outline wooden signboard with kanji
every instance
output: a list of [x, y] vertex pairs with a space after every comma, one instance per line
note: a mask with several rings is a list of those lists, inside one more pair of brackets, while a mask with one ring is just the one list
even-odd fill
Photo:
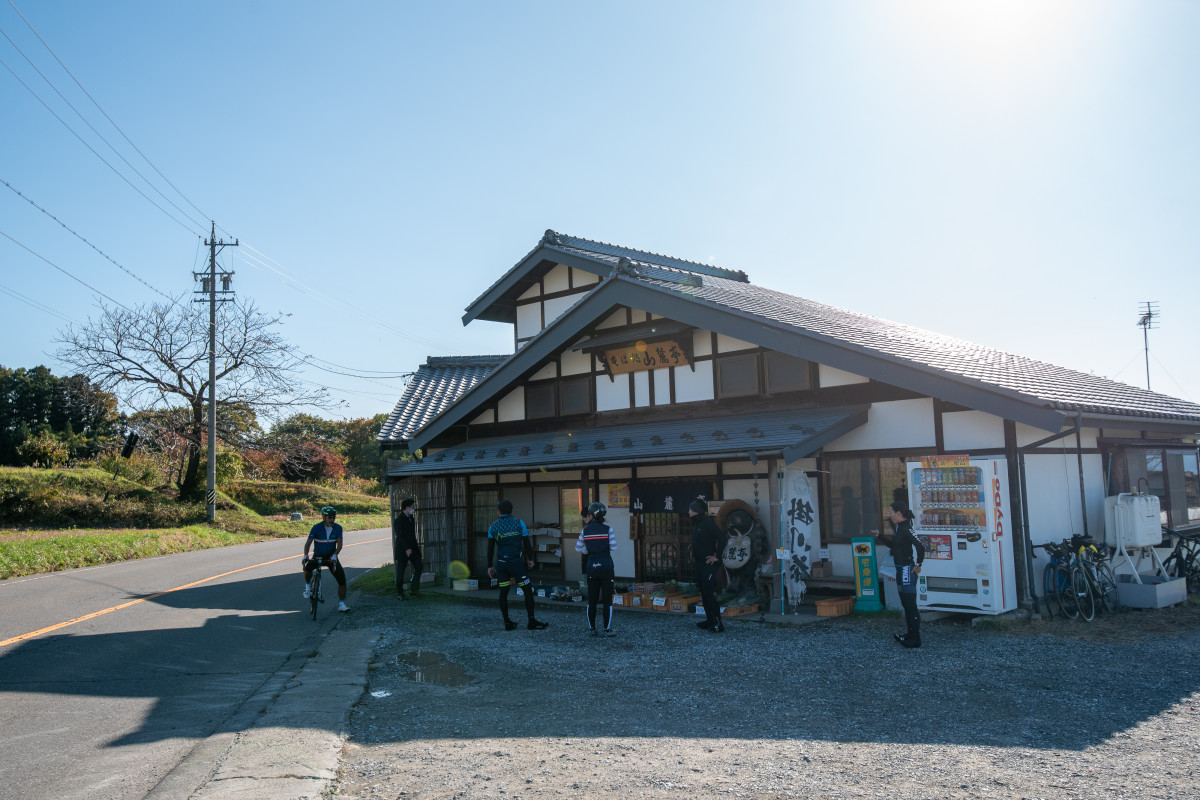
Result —
[[689, 366], [689, 361], [685, 352], [676, 341], [667, 340], [648, 344], [641, 342], [621, 348], [604, 350], [604, 358], [608, 369], [612, 375], [676, 366]]

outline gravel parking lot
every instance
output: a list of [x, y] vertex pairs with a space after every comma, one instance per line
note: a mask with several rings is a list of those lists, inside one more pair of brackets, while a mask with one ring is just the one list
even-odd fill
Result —
[[400, 603], [390, 598], [360, 596], [342, 628], [367, 627], [383, 634], [370, 670], [370, 687], [352, 714], [335, 797], [366, 798], [699, 798], [1200, 798], [1200, 669], [1200, 606], [1126, 613], [1093, 624], [1041, 621], [972, 625], [957, 617], [925, 625], [923, 649], [905, 650], [891, 640], [899, 619], [846, 617], [789, 625], [731, 620], [724, 635], [698, 631], [691, 616], [618, 612], [615, 639], [588, 638], [580, 603], [537, 609], [549, 629], [503, 631], [497, 609], [446, 597]]

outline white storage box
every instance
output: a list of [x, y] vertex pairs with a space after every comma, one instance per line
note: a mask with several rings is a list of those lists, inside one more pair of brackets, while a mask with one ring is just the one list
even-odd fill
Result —
[[1135, 583], [1131, 574], [1117, 575], [1119, 601], [1121, 606], [1136, 608], [1161, 608], [1185, 602], [1187, 598], [1186, 578], [1168, 578], [1157, 575], [1139, 574], [1142, 583]]
[[1160, 506], [1159, 498], [1155, 495], [1123, 493], [1105, 498], [1104, 508], [1105, 512], [1104, 542], [1108, 547], [1130, 549], [1156, 546], [1161, 543], [1162, 537]]
[[457, 591], [467, 591], [476, 590], [479, 588], [477, 579], [455, 579], [453, 582], [453, 589]]
[[430, 572], [422, 572], [420, 580], [420, 584], [433, 584], [435, 581], [435, 574]]

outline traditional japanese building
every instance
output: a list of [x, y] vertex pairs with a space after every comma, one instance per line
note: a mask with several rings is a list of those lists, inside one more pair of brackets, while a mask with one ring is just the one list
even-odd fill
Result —
[[537, 575], [546, 582], [578, 580], [581, 568], [572, 548], [582, 509], [592, 498], [607, 502], [619, 542], [617, 575], [638, 580], [689, 579], [687, 501], [700, 494], [715, 503], [737, 497], [754, 509], [787, 559], [807, 568], [827, 555], [833, 576], [807, 582], [846, 583], [852, 574], [850, 539], [882, 525], [882, 509], [911, 489], [906, 464], [943, 455], [992, 456], [1005, 472], [1008, 546], [1014, 555], [1018, 595], [1028, 603], [1039, 571], [1031, 545], [1075, 533], [1101, 534], [1105, 496], [1140, 486], [1160, 497], [1164, 525], [1200, 525], [1197, 461], [1200, 406], [1183, 400], [754, 285], [744, 273], [547, 231], [535, 248], [468, 305], [462, 323], [480, 319], [512, 325], [513, 354], [430, 359], [418, 371], [379, 434], [381, 447], [422, 455], [389, 462], [394, 513], [407, 495], [418, 497], [428, 565], [441, 570], [450, 559], [463, 560], [477, 577], [486, 571], [486, 532], [499, 498], [507, 498], [536, 535]]

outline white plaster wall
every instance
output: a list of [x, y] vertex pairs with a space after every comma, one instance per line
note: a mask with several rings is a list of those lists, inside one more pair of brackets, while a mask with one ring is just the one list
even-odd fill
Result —
[[[616, 576], [631, 577], [636, 574], [633, 543], [630, 538], [630, 514], [628, 508], [610, 508], [606, 516], [606, 522], [613, 528], [618, 549], [612, 553]], [[607, 497], [608, 484], [600, 484], [600, 495], [602, 499]], [[574, 556], [574, 542], [571, 542], [571, 551]], [[579, 557], [575, 556], [577, 562]]]
[[531, 380], [537, 380], [553, 378], [557, 376], [556, 366], [553, 362], [547, 364], [531, 375]]
[[619, 482], [626, 482], [632, 478], [632, 469], [627, 468], [611, 468], [598, 470], [599, 479], [608, 479]]
[[497, 422], [513, 421], [524, 419], [524, 392], [523, 387], [517, 387], [502, 398], [497, 405]]
[[693, 333], [693, 355], [697, 356], [712, 355], [711, 340], [711, 331], [695, 330]]
[[561, 471], [551, 472], [531, 471], [528, 479], [532, 482], [578, 482], [580, 475], [579, 471]]
[[603, 329], [625, 325], [626, 313], [624, 310], [616, 310], [609, 317], [597, 325], [597, 329]]
[[615, 380], [610, 382], [608, 375], [601, 375], [596, 378], [596, 397], [597, 411], [621, 410], [629, 408], [629, 374], [615, 375]]
[[526, 522], [527, 526], [533, 522], [534, 505], [533, 500], [533, 489], [529, 487], [513, 487], [501, 491], [501, 497], [510, 501], [513, 505], [512, 515], [521, 519]]
[[819, 382], [821, 387], [829, 387], [854, 384], [869, 383], [868, 378], [821, 364], [819, 367]]
[[[1054, 434], [1052, 432], [1018, 423], [1016, 427], [1016, 434], [1018, 446], [1024, 446], [1043, 439]], [[1092, 428], [1083, 428], [1080, 434], [1080, 440], [1083, 448], [1093, 448], [1097, 447], [1098, 429]], [[1048, 443], [1045, 447], [1063, 447], [1072, 448], [1076, 446], [1074, 432], [1054, 442]], [[1063, 429], [1073, 428], [1073, 422], [1066, 422]], [[1109, 431], [1107, 435], [1113, 435]]]
[[553, 321], [557, 319], [584, 296], [580, 294], [571, 295], [549, 299], [544, 302], [545, 310], [546, 325], [549, 326]]
[[495, 422], [495, 414], [493, 410], [489, 409], [476, 417], [468, 424], [489, 424]]
[[535, 283], [518, 297], [519, 300], [526, 300], [535, 298], [541, 296], [541, 289], [540, 284]]
[[600, 277], [593, 273], [583, 270], [572, 268], [574, 286], [577, 287], [590, 285], [600, 282]]
[[499, 482], [503, 484], [512, 483], [525, 483], [526, 479], [524, 472], [520, 473], [513, 473], [501, 474], [499, 477]]
[[570, 288], [569, 281], [570, 268], [561, 264], [556, 264], [551, 270], [547, 272], [543, 279], [544, 292], [548, 294], [562, 291], [566, 291]]
[[695, 372], [689, 367], [673, 367], [676, 392], [676, 401], [680, 403], [713, 399], [714, 395], [713, 382], [713, 363], [709, 360], [695, 365]]
[[942, 417], [944, 444], [945, 450], [950, 453], [961, 452], [969, 453], [972, 449], [1003, 448], [1004, 442], [1003, 419], [983, 412], [975, 411], [943, 413]]
[[469, 482], [473, 485], [490, 485], [495, 484], [497, 480], [495, 475], [487, 474], [489, 475], [469, 475]]
[[755, 349], [756, 345], [722, 334], [718, 334], [717, 341], [717, 347], [718, 353], [723, 353], [732, 352], [750, 349]]
[[638, 467], [638, 478], [667, 478], [681, 476], [697, 476], [710, 477], [716, 475], [716, 465], [709, 463], [690, 463], [682, 464]]
[[635, 407], [646, 407], [650, 405], [650, 398], [649, 385], [650, 375], [649, 371], [639, 371], [632, 374], [634, 393], [634, 403]]
[[541, 329], [541, 303], [536, 303], [517, 306], [517, 338], [527, 338], [536, 335]]
[[928, 398], [875, 403], [870, 406], [866, 424], [827, 445], [826, 451], [855, 450], [872, 450], [896, 448], [931, 447], [936, 444], [933, 420], [933, 400]]
[[569, 350], [563, 352], [560, 357], [560, 367], [562, 375], [572, 375], [590, 372], [592, 368], [592, 355], [576, 351]]
[[[1084, 527], [1081, 511], [1078, 462], [1075, 454], [1027, 455], [1025, 459], [1026, 473], [1026, 486], [1029, 510], [1029, 535], [1032, 543], [1037, 544], [1052, 540], [1059, 541], [1075, 533], [1083, 533]], [[1100, 454], [1083, 456], [1084, 484], [1087, 501], [1087, 529], [1092, 536], [1099, 539], [1103, 532], [1104, 479]], [[1044, 564], [1044, 557], [1039, 549], [1038, 554]]]
[[654, 384], [654, 389], [655, 405], [665, 405], [670, 404], [670, 368], [657, 369], [652, 371]]

